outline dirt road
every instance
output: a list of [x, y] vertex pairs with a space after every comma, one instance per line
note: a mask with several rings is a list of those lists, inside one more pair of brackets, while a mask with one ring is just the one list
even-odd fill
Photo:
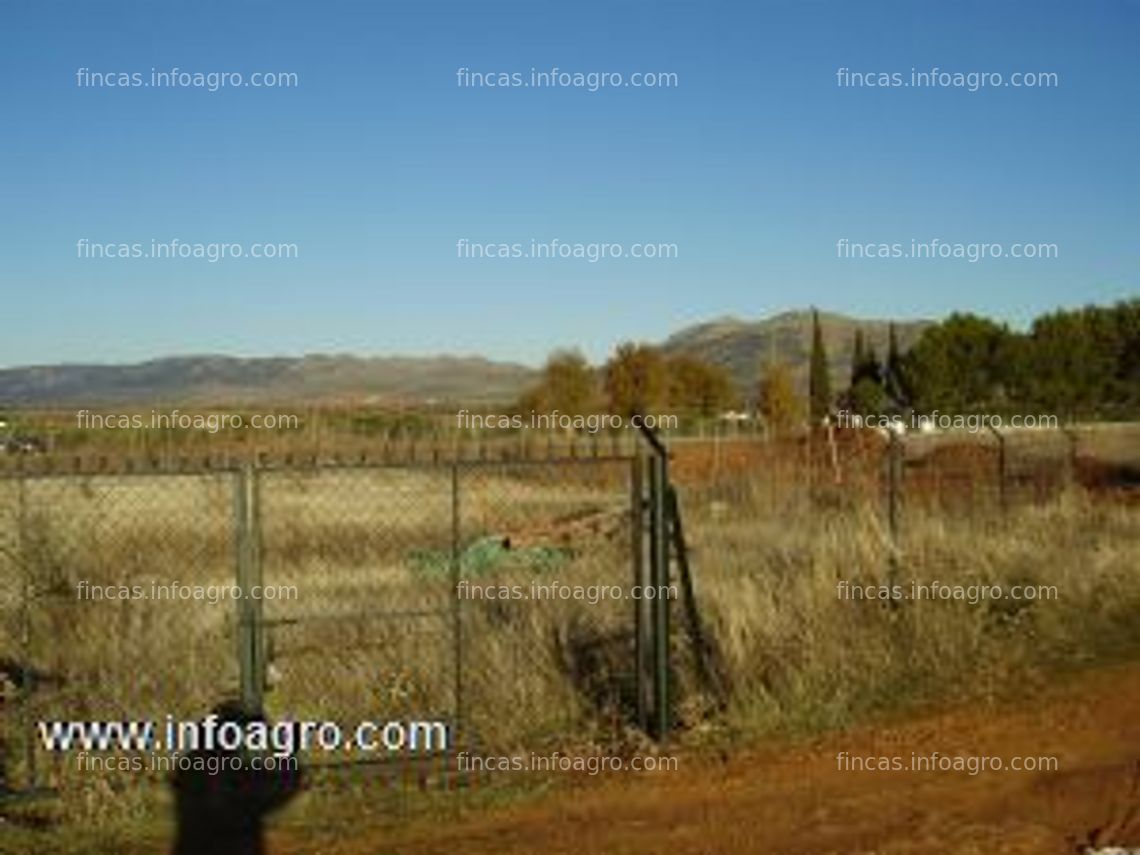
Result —
[[[396, 832], [362, 829], [306, 844], [287, 834], [270, 838], [272, 854], [360, 855], [392, 852], [487, 855], [568, 855], [582, 853], [819, 853], [1075, 853], [1085, 844], [1140, 846], [1140, 665], [1128, 665], [1075, 676], [1022, 704], [985, 709], [972, 705], [890, 726], [831, 735], [810, 745], [748, 753], [722, 761], [681, 759], [681, 771], [612, 775], [534, 802], [435, 822], [419, 822]], [[883, 771], [842, 769], [836, 755], [845, 751], [851, 756], [911, 758], [911, 754], [1002, 758], [1056, 756], [1058, 772]]]

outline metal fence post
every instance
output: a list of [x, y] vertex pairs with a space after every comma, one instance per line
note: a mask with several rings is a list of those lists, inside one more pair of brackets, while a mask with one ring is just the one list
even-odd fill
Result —
[[247, 464], [236, 473], [234, 511], [237, 583], [243, 595], [237, 602], [239, 683], [241, 704], [250, 713], [260, 714], [263, 709], [265, 678], [265, 656], [261, 600], [251, 597], [253, 587], [262, 585], [260, 512], [259, 503], [259, 472], [253, 465]]
[[[889, 577], [889, 584], [893, 587], [897, 582], [899, 559], [899, 511], [902, 475], [903, 449], [901, 438], [892, 431], [889, 438], [887, 466], [888, 470], [888, 520], [891, 548], [888, 571]], [[889, 601], [893, 607], [898, 606], [893, 596]]]
[[[650, 653], [652, 649], [652, 626], [649, 600], [642, 597], [633, 601], [634, 615], [634, 642], [635, 684], [638, 726], [644, 732], [649, 732], [650, 716], [653, 701], [649, 691], [653, 683]], [[646, 532], [645, 459], [638, 448], [631, 462], [631, 528], [633, 575], [633, 584], [643, 591], [650, 582], [646, 557]]]
[[[651, 449], [649, 460], [649, 501], [648, 505], [649, 539], [648, 547], [650, 584], [659, 592], [667, 590], [670, 581], [669, 524], [667, 514], [667, 505], [669, 489], [668, 462], [668, 450], [655, 432], [642, 426], [642, 434]], [[649, 613], [651, 626], [652, 662], [652, 735], [658, 740], [667, 739], [671, 726], [671, 712], [669, 696], [669, 616], [670, 603], [668, 599], [655, 596], [651, 601]]]
[[[665, 508], [665, 496], [667, 488], [667, 465], [664, 455], [656, 454], [651, 458], [650, 471], [650, 538], [651, 584], [657, 592], [664, 590], [669, 584], [669, 562]], [[666, 738], [670, 728], [669, 691], [669, 609], [667, 600], [655, 597], [651, 602], [653, 619], [653, 699], [654, 735], [659, 741]]]
[[26, 788], [34, 791], [39, 785], [36, 754], [35, 723], [30, 701], [34, 688], [34, 670], [32, 666], [32, 610], [35, 597], [35, 587], [32, 575], [32, 563], [28, 558], [26, 477], [21, 471], [17, 483], [17, 535], [16, 553], [22, 566], [22, 607], [20, 617], [21, 655], [28, 674], [19, 691], [20, 703], [20, 725], [24, 732], [26, 740], [24, 749]]
[[996, 426], [990, 425], [990, 429], [997, 439], [998, 443], [998, 452], [997, 475], [999, 508], [1004, 513], [1007, 509], [1007, 491], [1006, 487], [1007, 455], [1005, 437]]
[[459, 587], [461, 571], [461, 518], [459, 466], [457, 460], [451, 463], [451, 573], [454, 675], [454, 732], [458, 734], [463, 718], [463, 623], [462, 604], [459, 594]]

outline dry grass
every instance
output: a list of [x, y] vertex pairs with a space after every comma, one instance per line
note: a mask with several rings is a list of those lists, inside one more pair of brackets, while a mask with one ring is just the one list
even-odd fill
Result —
[[[755, 733], [841, 727], [879, 711], [959, 693], [984, 694], [1008, 691], [1012, 679], [1134, 651], [1140, 635], [1133, 618], [1140, 600], [1140, 513], [1073, 489], [1044, 504], [1016, 504], [1002, 514], [989, 490], [981, 490], [969, 513], [952, 517], [923, 501], [904, 511], [896, 554], [877, 503], [864, 496], [846, 504], [841, 498], [809, 505], [804, 487], [787, 481], [781, 491], [771, 485], [736, 485], [732, 501], [718, 501], [706, 490], [691, 495], [687, 504], [702, 604], [732, 686], [727, 724]], [[1056, 586], [1054, 600], [911, 600], [894, 609], [881, 601], [841, 599], [837, 585], [843, 580], [865, 586], [898, 583], [1001, 586], [1007, 592], [1015, 585]]]
[[[897, 557], [899, 581], [1056, 585], [1059, 598], [1045, 603], [911, 602], [896, 610], [837, 598], [836, 582], [887, 583], [893, 548], [875, 485], [809, 490], [795, 459], [763, 473], [726, 466], [717, 477], [680, 485], [700, 601], [731, 690], [720, 714], [694, 684], [683, 635], [678, 631], [682, 724], [696, 735], [713, 728], [754, 735], [844, 726], [876, 712], [950, 694], [1001, 691], [1012, 678], [1110, 656], [1139, 640], [1133, 617], [1140, 602], [1140, 518], [1136, 510], [1072, 490], [1042, 504], [1016, 504], [1002, 515], [988, 489], [953, 515], [915, 500], [905, 510]], [[23, 632], [30, 628], [32, 661], [66, 682], [40, 694], [32, 712], [40, 718], [197, 718], [236, 687], [234, 602], [76, 602], [75, 584], [181, 583], [227, 585], [233, 580], [232, 482], [216, 474], [203, 476], [99, 476], [26, 482], [24, 540], [18, 536], [16, 482], [0, 480], [0, 653], [18, 656]], [[428, 573], [416, 556], [449, 555], [452, 533], [450, 473], [444, 468], [266, 474], [262, 484], [264, 583], [297, 586], [297, 599], [265, 603], [277, 683], [268, 698], [270, 716], [339, 720], [451, 716], [455, 702], [453, 594], [448, 575]], [[631, 720], [631, 605], [623, 602], [463, 603], [465, 738], [483, 752], [622, 741]], [[477, 469], [464, 473], [460, 496], [460, 543], [540, 529], [577, 512], [624, 507], [629, 493], [616, 463], [606, 474], [593, 466]], [[81, 772], [55, 761], [49, 779], [63, 790], [63, 815], [114, 823], [152, 813], [163, 787], [138, 787], [138, 776]], [[481, 582], [524, 586], [544, 573], [571, 584], [627, 584], [630, 545], [627, 534], [577, 543], [555, 570], [507, 564], [487, 571]], [[38, 593], [27, 625], [20, 608], [25, 566]]]

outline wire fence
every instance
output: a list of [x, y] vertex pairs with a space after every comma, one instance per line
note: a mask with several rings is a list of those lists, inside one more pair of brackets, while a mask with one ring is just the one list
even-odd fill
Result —
[[[452, 749], [501, 753], [566, 747], [568, 742], [616, 750], [641, 731], [663, 737], [672, 726], [699, 723], [734, 690], [730, 682], [769, 666], [719, 661], [720, 647], [748, 649], [744, 617], [719, 614], [709, 633], [697, 608], [713, 585], [723, 606], [745, 574], [799, 572], [814, 543], [852, 529], [829, 525], [840, 518], [869, 533], [883, 566], [922, 549], [921, 528], [960, 522], [965, 532], [1006, 525], [1011, 511], [1063, 498], [1070, 490], [1136, 496], [1140, 430], [1125, 426], [1097, 430], [897, 437], [866, 431], [820, 433], [783, 440], [674, 441], [668, 464], [627, 442], [550, 440], [470, 449], [413, 443], [338, 457], [24, 457], [0, 461], [0, 789], [30, 791], [43, 787], [81, 800], [110, 786], [135, 791], [76, 769], [67, 755], [46, 750], [35, 734], [36, 721], [197, 720], [223, 698], [238, 698], [278, 721], [438, 720], [448, 723]], [[373, 757], [315, 752], [304, 758], [310, 767], [340, 767]], [[681, 633], [668, 630], [678, 581], [695, 591], [675, 617]], [[133, 770], [128, 777], [156, 782], [162, 776]], [[763, 653], [774, 663], [786, 654], [774, 649]], [[659, 589], [650, 601], [637, 587]]]
[[[1059, 431], [1016, 431], [897, 436], [868, 430], [825, 432], [773, 441], [673, 442], [671, 471], [685, 512], [701, 599], [707, 610], [730, 613], [731, 592], [747, 585], [774, 592], [766, 603], [781, 616], [780, 592], [815, 573], [813, 562], [845, 552], [849, 558], [837, 577], [889, 585], [917, 575], [961, 581], [964, 575], [955, 545], [995, 536], [1025, 520], [1039, 520], [1047, 509], [1083, 509], [1134, 507], [1140, 498], [1140, 424], [1120, 424]], [[718, 617], [714, 641], [739, 646], [760, 629], [733, 623], [742, 617]], [[763, 672], [763, 667], [737, 662], [734, 670]]]
[[1003, 508], [1048, 501], [1072, 486], [1097, 491], [1130, 490], [1140, 483], [1140, 424], [1118, 424], [1062, 430], [1017, 430], [896, 435], [868, 430], [837, 430], [775, 440], [672, 441], [673, 473], [677, 483], [702, 503], [757, 504], [767, 517], [804, 515], [812, 508], [865, 506], [885, 514], [892, 504], [908, 510], [979, 517]]
[[178, 591], [231, 589], [233, 532], [230, 479], [218, 473], [150, 478], [129, 476], [0, 478], [0, 576], [7, 587], [0, 616], [0, 643], [8, 691], [3, 704], [8, 787], [31, 791], [74, 781], [83, 792], [101, 784], [78, 778], [59, 756], [46, 753], [37, 735], [37, 722], [61, 719], [104, 721], [177, 718], [195, 719], [218, 700], [218, 691], [235, 681], [233, 611], [205, 598], [183, 598]]
[[[586, 454], [549, 456], [542, 447], [506, 460], [463, 459], [438, 453], [417, 459], [166, 461], [28, 459], [0, 473], [0, 663], [8, 691], [2, 706], [0, 757], [6, 791], [46, 790], [80, 799], [101, 787], [126, 788], [78, 769], [70, 756], [45, 749], [35, 727], [44, 721], [195, 721], [224, 700], [236, 699], [273, 720], [338, 722], [348, 730], [361, 721], [440, 721], [449, 729], [448, 751], [536, 749], [572, 738], [613, 745], [638, 723], [637, 605], [632, 601], [645, 500], [634, 488], [640, 457], [594, 444]], [[301, 758], [309, 769], [382, 761], [386, 757], [313, 751]], [[133, 768], [123, 780], [160, 782], [164, 776]]]

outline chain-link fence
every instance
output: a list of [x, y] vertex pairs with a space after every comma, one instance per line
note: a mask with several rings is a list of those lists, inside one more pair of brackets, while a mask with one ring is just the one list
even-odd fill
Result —
[[866, 507], [887, 514], [891, 505], [917, 512], [977, 517], [1020, 505], [1046, 502], [1074, 486], [1095, 492], [1133, 489], [1140, 479], [1140, 425], [1117, 424], [1056, 430], [1009, 429], [894, 435], [886, 431], [838, 430], [785, 439], [673, 440], [675, 480], [699, 505], [727, 513], [733, 507], [747, 506], [765, 519], [804, 520], [813, 509]]
[[[663, 736], [673, 724], [698, 724], [749, 680], [768, 698], [808, 690], [794, 664], [805, 652], [780, 641], [812, 628], [788, 603], [834, 601], [836, 578], [889, 580], [902, 562], [934, 572], [946, 563], [938, 533], [954, 525], [968, 538], [1009, 525], [1018, 511], [1061, 498], [1073, 489], [1134, 491], [1140, 445], [1134, 429], [903, 437], [853, 431], [771, 442], [753, 440], [673, 442], [671, 458], [596, 444], [567, 455], [541, 443], [503, 459], [474, 459], [444, 452], [352, 460], [188, 460], [157, 463], [31, 459], [0, 467], [0, 749], [6, 792], [46, 789], [80, 797], [116, 790], [120, 806], [142, 789], [126, 782], [166, 780], [161, 770], [133, 767], [122, 781], [78, 767], [74, 752], [47, 750], [35, 729], [41, 721], [195, 721], [229, 697], [264, 711], [271, 721], [334, 721], [349, 731], [361, 721], [440, 721], [448, 727], [448, 749], [500, 754], [555, 747], [620, 749], [639, 730]], [[302, 757], [311, 770], [380, 762], [386, 754], [318, 749]], [[836, 574], [816, 571], [834, 559]]]
[[[1140, 495], [1140, 424], [1039, 431], [892, 437], [866, 429], [766, 440], [673, 441], [670, 469], [680, 500], [702, 618], [730, 703], [727, 717], [709, 716], [701, 694], [681, 684], [676, 693], [680, 724], [700, 727], [744, 721], [767, 732], [845, 726], [870, 710], [887, 709], [899, 699], [931, 696], [952, 684], [968, 689], [982, 657], [999, 673], [1013, 661], [1056, 660], [1128, 637], [1136, 558], [1136, 502]], [[1097, 560], [1087, 563], [1090, 544], [1097, 544]]]
[[233, 580], [231, 478], [218, 472], [155, 478], [131, 474], [74, 477], [51, 474], [0, 479], [0, 576], [5, 591], [0, 622], [0, 656], [7, 688], [3, 702], [6, 779], [9, 789], [68, 788], [82, 795], [108, 785], [80, 773], [73, 759], [44, 749], [36, 723], [60, 719], [87, 721], [194, 719], [237, 679], [232, 612], [205, 599], [181, 598], [178, 590], [229, 588]]
[[[639, 473], [642, 457], [594, 448], [588, 457], [533, 456], [497, 462], [440, 457], [419, 461], [183, 463], [183, 472], [153, 471], [145, 464], [108, 471], [43, 459], [0, 472], [0, 668], [6, 681], [0, 753], [7, 792], [44, 790], [81, 797], [99, 789], [140, 790], [107, 774], [90, 775], [72, 753], [46, 749], [37, 723], [57, 721], [197, 721], [227, 698], [264, 711], [270, 721], [333, 721], [350, 731], [358, 722], [439, 721], [449, 728], [448, 750], [511, 751], [568, 743], [613, 744], [639, 723], [640, 682], [637, 586], [649, 578], [642, 569], [648, 496]], [[385, 759], [346, 751], [312, 750], [301, 759], [310, 770]], [[101, 772], [128, 771], [131, 783], [167, 780], [162, 771], [103, 762]]]

